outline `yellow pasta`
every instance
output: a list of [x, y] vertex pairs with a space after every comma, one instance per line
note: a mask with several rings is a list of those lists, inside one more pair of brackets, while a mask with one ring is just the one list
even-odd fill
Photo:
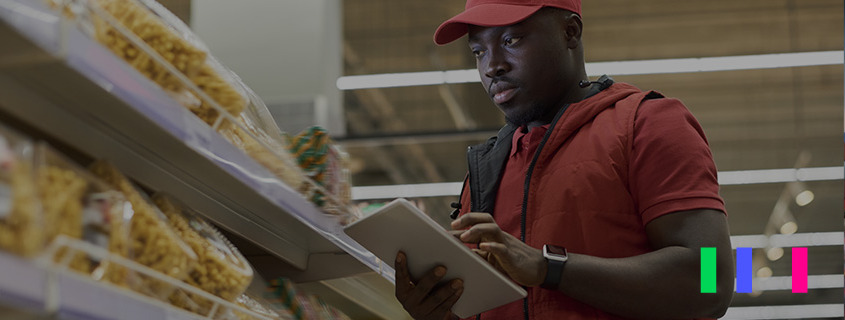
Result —
[[[128, 252], [131, 259], [137, 262], [178, 280], [186, 280], [189, 272], [196, 263], [196, 254], [183, 242], [176, 236], [166, 223], [164, 218], [140, 193], [125, 176], [113, 166], [103, 161], [98, 161], [91, 166], [91, 171], [110, 185], [123, 193], [127, 200], [132, 206], [134, 213], [129, 223], [129, 235]], [[171, 284], [150, 277], [138, 276], [137, 279], [129, 279], [129, 286], [136, 290], [161, 298], [168, 298], [175, 290]]]

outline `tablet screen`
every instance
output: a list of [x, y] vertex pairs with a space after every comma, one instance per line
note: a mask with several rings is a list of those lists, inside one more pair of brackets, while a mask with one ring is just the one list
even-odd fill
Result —
[[409, 272], [413, 278], [418, 278], [437, 265], [447, 266], [447, 273], [444, 277], [444, 282], [458, 277], [464, 280], [464, 291], [461, 297], [453, 307], [452, 312], [463, 319], [519, 299], [526, 296], [526, 291], [499, 272], [434, 221], [408, 201], [404, 199], [397, 199], [358, 221], [345, 228], [347, 234], [388, 264], [392, 264], [400, 250], [407, 254]]

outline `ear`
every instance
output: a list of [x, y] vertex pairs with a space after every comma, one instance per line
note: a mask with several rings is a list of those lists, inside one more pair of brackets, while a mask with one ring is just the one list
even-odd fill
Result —
[[571, 49], [575, 49], [580, 45], [583, 27], [581, 19], [578, 15], [574, 13], [570, 13], [564, 21], [564, 30], [566, 39], [567, 47]]

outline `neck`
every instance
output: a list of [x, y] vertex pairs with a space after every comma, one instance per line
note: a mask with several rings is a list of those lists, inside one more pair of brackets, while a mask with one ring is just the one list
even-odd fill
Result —
[[[587, 96], [592, 86], [596, 83], [591, 83], [591, 85], [583, 88], [576, 83], [574, 86], [569, 86], [572, 88], [567, 95], [556, 104], [556, 107], [550, 108], [548, 113], [543, 117], [535, 121], [529, 122], [526, 126], [529, 131], [533, 128], [549, 124], [553, 121], [558, 112], [567, 104], [577, 103], [583, 100]], [[588, 79], [585, 75], [582, 79]]]

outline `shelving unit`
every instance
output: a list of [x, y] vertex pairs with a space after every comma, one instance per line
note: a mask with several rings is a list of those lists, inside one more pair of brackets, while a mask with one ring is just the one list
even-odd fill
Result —
[[[0, 112], [21, 121], [94, 158], [107, 158], [133, 179], [152, 189], [172, 194], [225, 230], [260, 274], [268, 277], [285, 275], [297, 282], [316, 281], [372, 272], [392, 282], [394, 270], [343, 233], [341, 225], [335, 217], [323, 213], [300, 194], [283, 183], [175, 101], [161, 89], [76, 28], [72, 23], [47, 7], [40, 1], [0, 0], [0, 37], [4, 44], [0, 50]], [[24, 287], [4, 287], [3, 293], [13, 296], [31, 297]], [[0, 262], [15, 266], [19, 262], [0, 255]], [[43, 279], [44, 275], [32, 275], [33, 279]], [[13, 281], [8, 277], [0, 277], [0, 281]], [[36, 284], [27, 288], [41, 288]]]
[[[102, 249], [78, 240], [61, 237], [42, 254], [32, 259], [23, 259], [0, 251], [0, 270], [15, 277], [0, 277], [0, 304], [15, 311], [17, 316], [36, 318], [54, 314], [59, 318], [84, 319], [113, 319], [140, 320], [144, 319], [193, 320], [209, 319], [219, 310], [238, 307], [212, 295], [182, 283], [177, 283], [184, 290], [213, 299], [218, 305], [213, 308], [210, 316], [202, 316], [182, 310], [165, 303], [126, 289], [96, 281], [85, 275], [70, 271], [65, 264], [51, 262], [52, 258], [59, 248], [83, 253], [126, 267], [135, 272], [162, 278], [166, 276], [136, 263], [113, 255]], [[259, 319], [270, 319], [255, 315], [251, 315]], [[245, 310], [238, 310], [242, 312], [250, 312]]]

